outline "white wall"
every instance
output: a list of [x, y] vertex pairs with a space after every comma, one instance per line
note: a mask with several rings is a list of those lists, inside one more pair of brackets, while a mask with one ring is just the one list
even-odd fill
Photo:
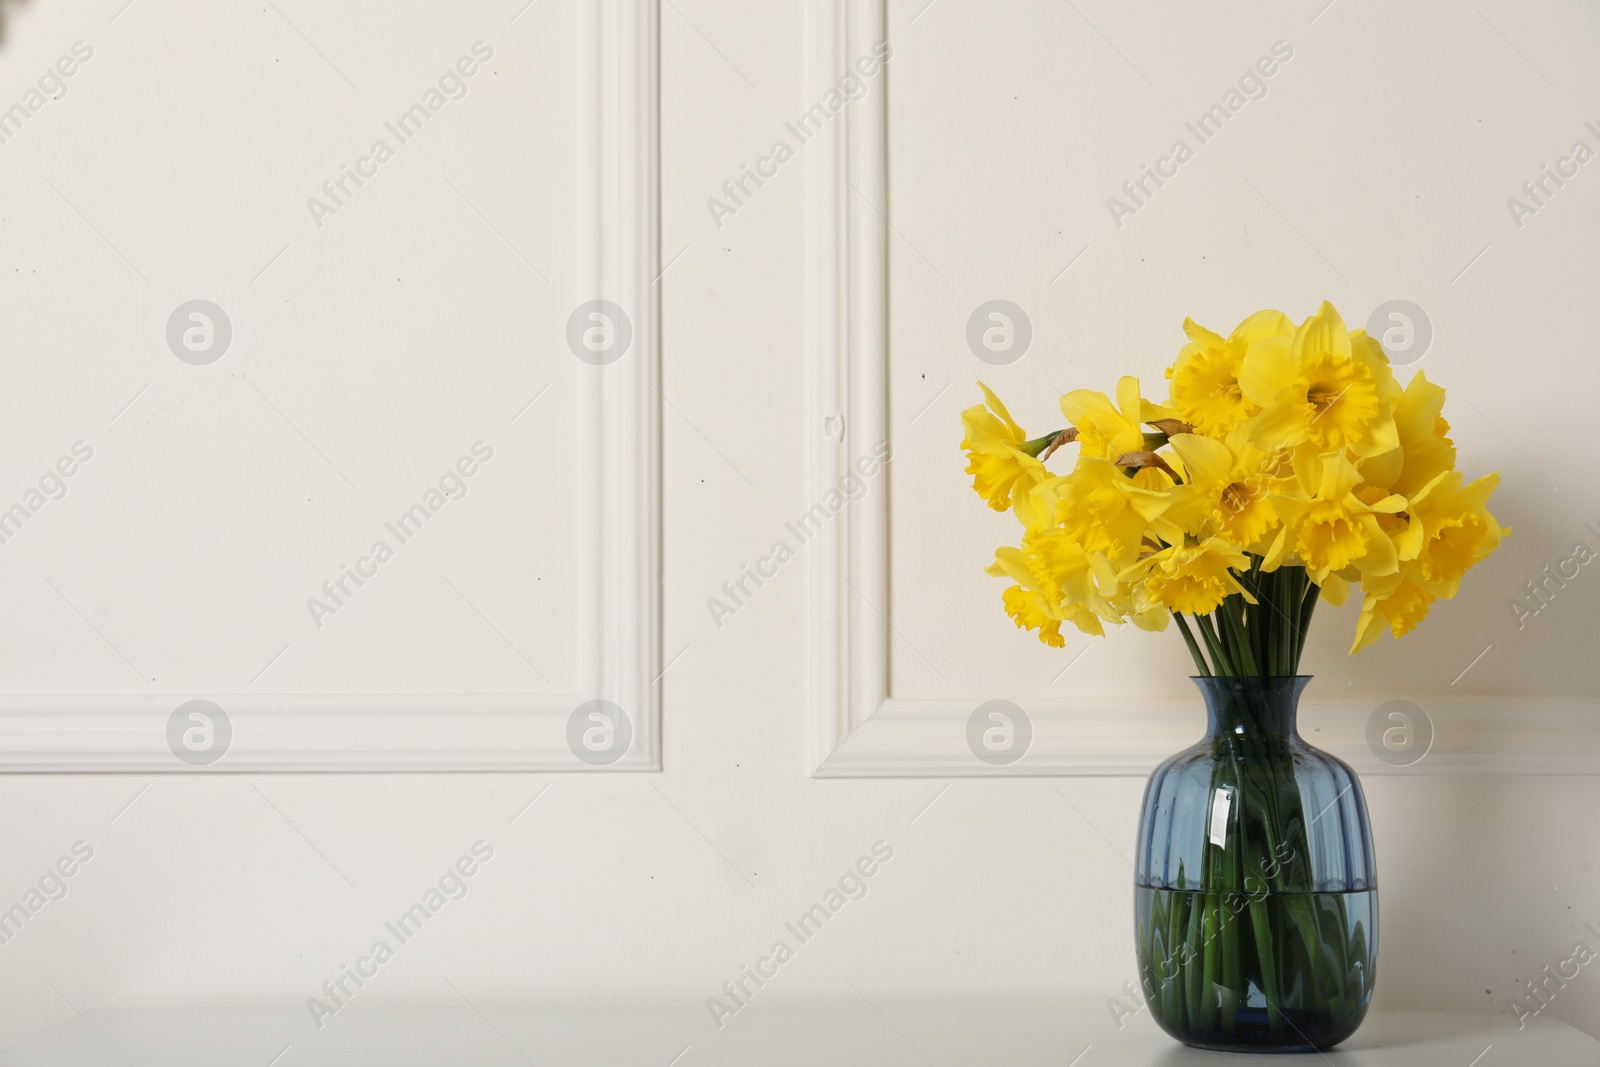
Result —
[[[1328, 298], [1356, 329], [1383, 302], [1400, 297], [1420, 305], [1432, 324], [1433, 343], [1421, 360], [1395, 369], [1402, 383], [1418, 370], [1450, 391], [1445, 410], [1466, 479], [1502, 471], [1494, 508], [1515, 535], [1412, 636], [1348, 659], [1356, 611], [1318, 611], [1305, 668], [1376, 702], [1398, 692], [1596, 693], [1600, 674], [1582, 618], [1598, 597], [1581, 582], [1521, 627], [1506, 602], [1545, 565], [1564, 561], [1600, 514], [1600, 475], [1580, 452], [1539, 443], [1553, 428], [1582, 418], [1578, 392], [1597, 375], [1581, 356], [1587, 332], [1571, 310], [1585, 303], [1597, 256], [1587, 239], [1600, 219], [1584, 168], [1539, 212], [1514, 225], [1505, 201], [1580, 138], [1600, 149], [1581, 86], [1587, 69], [1569, 49], [1600, 31], [1594, 12], [1569, 4], [1522, 28], [1522, 47], [1565, 88], [1552, 90], [1470, 6], [1412, 5], [1396, 13], [1340, 3], [1311, 24], [1309, 12], [1253, 2], [1169, 12], [1159, 30], [1112, 6], [1085, 12], [1127, 53], [1126, 62], [1066, 4], [938, 5], [896, 34], [903, 5], [891, 5], [890, 38], [898, 42], [890, 89], [891, 418], [899, 455], [890, 522], [897, 532], [893, 608], [908, 639], [965, 691], [1013, 678], [1015, 695], [1050, 694], [1060, 655], [995, 629], [941, 626], [1001, 585], [970, 566], [938, 582], [918, 580], [950, 556], [979, 560], [1017, 535], [1014, 522], [980, 515], [947, 446], [953, 414], [981, 399], [972, 379], [983, 377], [1032, 435], [1058, 428], [1060, 392], [1081, 387], [1112, 391], [1120, 374], [1139, 375], [1148, 396], [1166, 396], [1162, 374], [1183, 344], [1184, 315], [1224, 333], [1257, 307], [1280, 307], [1298, 321]], [[1179, 640], [1160, 642], [1160, 671], [1129, 672], [1151, 658], [1151, 642], [1131, 630], [1106, 642], [1069, 635], [1066, 656], [1092, 649], [1070, 675], [1076, 690], [1093, 697], [1176, 692], [1187, 658]], [[994, 296], [1016, 301], [1032, 318], [1033, 348], [1016, 364], [994, 368], [975, 361], [962, 338], [968, 314]], [[1183, 140], [1195, 154], [1136, 208], [1114, 221], [1107, 202], [1139, 203], [1121, 188]], [[1264, 57], [1272, 74], [1246, 89], [1257, 94], [1203, 144], [1189, 128]], [[901, 647], [894, 680], [898, 693], [930, 696], [945, 687], [923, 659]], [[954, 516], [939, 538], [919, 535], [930, 511]], [[1490, 643], [1494, 647], [1458, 685], [1450, 682]]]
[[[0, 900], [18, 898], [74, 841], [88, 842], [95, 855], [70, 880], [70, 892], [1, 949], [8, 997], [0, 1004], [0, 1032], [10, 1038], [73, 1016], [73, 1009], [147, 1003], [304, 1003], [480, 838], [495, 848], [464, 899], [449, 906], [358, 994], [358, 1004], [454, 998], [446, 978], [475, 1000], [703, 1004], [880, 839], [895, 850], [870, 885], [759, 994], [758, 1004], [941, 999], [1100, 1007], [1131, 977], [1130, 874], [1122, 853], [1133, 834], [1142, 782], [1136, 779], [811, 781], [803, 773], [804, 576], [787, 568], [721, 629], [704, 603], [804, 507], [804, 170], [788, 167], [719, 230], [704, 204], [806, 101], [801, 8], [674, 0], [662, 8], [664, 277], [665, 773], [607, 776], [17, 776], [0, 779]], [[1419, 165], [1415, 190], [1436, 216], [1391, 206], [1385, 224], [1329, 240], [1349, 259], [1394, 262], [1393, 275], [1338, 291], [1295, 238], [1236, 189], [1228, 146], [1129, 226], [1145, 230], [1112, 260], [1094, 264], [1129, 302], [1108, 310], [1041, 290], [1039, 351], [1020, 366], [1042, 371], [1076, 315], [1110, 338], [1124, 316], [1136, 324], [1130, 351], [1169, 343], [1188, 309], [1224, 318], [1235, 305], [1345, 293], [1355, 306], [1407, 285], [1424, 249], [1445, 281], [1427, 283], [1446, 295], [1450, 278], [1486, 242], [1475, 290], [1448, 306], [1474, 400], [1501, 418], [1459, 421], [1464, 457], [1507, 470], [1505, 522], [1528, 532], [1478, 577], [1477, 600], [1452, 606], [1489, 630], [1503, 603], [1585, 520], [1598, 517], [1580, 433], [1594, 376], [1584, 345], [1595, 197], [1581, 178], [1520, 232], [1511, 228], [1502, 200], [1580, 132], [1596, 26], [1575, 4], [1530, 20], [1510, 7], [1479, 4], [1562, 90], [1551, 90], [1469, 6], [1430, 5], [1397, 21], [1362, 0], [1340, 0], [1307, 30], [1318, 3], [1297, 12], [1241, 8], [1224, 32], [1155, 12], [1078, 5], [1148, 68], [1187, 64], [1153, 94], [1069, 11], [1047, 16], [1061, 44], [1059, 109], [1106, 127], [1107, 145], [1160, 145], [1176, 118], [1214, 97], [1258, 51], [1291, 32], [1307, 39], [1286, 76], [1305, 76], [1299, 101], [1251, 136], [1295, 134], [1299, 151], [1328, 151], [1343, 174], [1369, 127], [1374, 169], [1403, 142]], [[1378, 1004], [1504, 1011], [1519, 983], [1568, 956], [1584, 921], [1600, 921], [1595, 777], [1448, 780], [1383, 776], [1368, 780], [1384, 893]], [[13, 10], [0, 54], [0, 101], [72, 40], [97, 35], [84, 83], [27, 131], [114, 201], [123, 186], [93, 144], [51, 141], [50, 120], [95, 120], [88, 77], [104, 78], [100, 107], [146, 115], [141, 160], [122, 166], [185, 173], [187, 137], [217, 137], [261, 186], [299, 212], [303, 182], [276, 172], [295, 161], [260, 147], [264, 130], [308, 130], [341, 145], [392, 98], [363, 89], [359, 116], [317, 103], [338, 86], [301, 41], [273, 21], [143, 0], [116, 20], [33, 0]], [[889, 9], [897, 63], [925, 86], [985, 93], [1043, 5], [915, 4]], [[389, 6], [321, 23], [319, 44], [399, 94], [521, 3]], [[430, 175], [453, 166], [454, 152], [504, 189], [509, 225], [520, 236], [554, 225], [560, 210], [515, 170], [554, 165], [518, 139], [519, 111], [510, 93], [480, 120], [486, 124], [411, 168]], [[4, 283], [11, 306], [49, 308], [116, 344], [116, 321], [162, 318], [171, 303], [111, 279], [124, 266], [105, 255], [100, 276], [24, 281], [33, 264], [8, 253]], [[412, 294], [387, 309], [406, 318], [380, 342], [391, 352], [456, 334], [464, 302], [504, 285], [503, 301], [522, 299], [521, 266], [490, 241], [458, 266], [457, 286]], [[507, 67], [518, 64], [528, 123], [554, 122], [556, 61], [576, 0], [543, 0], [504, 34]], [[896, 602], [896, 612], [920, 613], [939, 656], [973, 670], [961, 629], [984, 647], [1011, 650], [1009, 628], [982, 582], [969, 579], [983, 559], [948, 558], [929, 565], [938, 588], [976, 589], [960, 627], [932, 625], [928, 604]], [[1591, 679], [1594, 594], [1587, 586], [1536, 620], [1550, 636], [1513, 646], [1511, 665], [1533, 655], [1555, 690]], [[1222, 267], [1168, 267], [1159, 285], [1140, 273], [1138, 243], [1219, 208], [1250, 211], [1253, 257], [1225, 226], [1185, 247], [1228, 249]], [[380, 304], [389, 284], [381, 234], [436, 209], [398, 202], [351, 248], [306, 266], [328, 286]], [[81, 223], [0, 146], [6, 230], [25, 225], [54, 241], [82, 242]], [[947, 201], [908, 207], [937, 258], [962, 256], [960, 208], [983, 190], [953, 190], [930, 160], [895, 175], [902, 193], [920, 171]], [[960, 383], [917, 425], [920, 467], [955, 466]], [[965, 548], [988, 516], [966, 509], [922, 532], [898, 531], [910, 559], [925, 560], [941, 544]], [[1553, 1015], [1600, 1036], [1600, 977], [1586, 972], [1557, 997]], [[297, 65], [295, 84], [317, 86], [295, 107], [216, 52]], [[250, 226], [253, 215], [221, 176], [192, 187], [211, 225]], [[183, 264], [170, 233], [131, 203], [116, 207], [139, 246]], [[368, 350], [336, 299], [324, 321], [351, 336], [322, 348], [341, 373]], [[1337, 203], [1277, 201], [1303, 228], [1334, 233], [1348, 216]], [[1464, 73], [1440, 74], [1439, 38], [1469, 51], [1483, 99], [1462, 98]], [[1341, 87], [1408, 63], [1408, 76], [1377, 97], [1341, 104]], [[921, 133], [894, 134], [903, 153], [972, 131], [924, 113]], [[8, 391], [7, 412], [57, 403], [71, 377]], [[165, 123], [131, 102], [202, 100], [209, 120]], [[1513, 465], [1495, 431], [1549, 463], [1560, 493]], [[1063, 212], [1089, 236], [1111, 238], [1093, 198]], [[419, 269], [437, 265], [453, 237], [413, 239]], [[0, 456], [4, 484], [23, 484], [37, 457]], [[1042, 157], [1017, 168], [1039, 196], [1054, 188]], [[7, 346], [11, 378], [42, 373], [30, 352]], [[1121, 353], [1073, 371], [1108, 385]], [[1147, 134], [1120, 133], [1110, 117], [1125, 105]], [[1107, 175], [1140, 160], [1093, 149]], [[1002, 232], [1025, 244], [1026, 205]], [[22, 581], [27, 565], [0, 559], [4, 582]], [[968, 39], [985, 55], [969, 65], [955, 46]], [[280, 4], [302, 27], [317, 11]], [[965, 321], [966, 298], [951, 301], [951, 321]]]
[[[516, 410], [548, 383], [555, 398], [571, 397], [578, 361], [530, 353], [531, 328], [560, 327], [575, 300], [576, 212], [544, 207], [570, 197], [576, 90], [571, 50], [528, 43], [574, 33], [572, 13], [554, 5], [509, 26], [480, 12], [443, 19], [418, 11], [378, 33], [334, 17], [311, 30], [348, 44], [339, 57], [363, 89], [354, 90], [269, 7], [250, 15], [217, 7], [130, 8], [114, 21], [51, 3], [28, 3], [13, 17], [7, 49], [7, 107], [76, 40], [93, 55], [3, 147], [10, 230], [9, 293], [15, 302], [5, 497], [14, 498], [78, 438], [95, 450], [68, 489], [5, 548], [28, 565], [9, 569], [7, 601], [30, 608], [31, 626], [12, 625], [6, 671], [16, 689], [111, 691], [133, 685], [241, 689], [289, 641], [299, 646], [253, 684], [272, 692], [449, 690], [467, 672], [487, 691], [529, 692], [547, 685], [514, 658], [433, 625], [452, 616], [451, 590], [406, 556], [448, 560], [454, 581], [500, 618], [519, 600], [529, 636], [542, 634], [551, 686], [568, 685], [571, 542], [540, 520], [539, 497], [572, 498], [571, 466], [528, 462], [571, 437], [569, 401], [511, 425]], [[407, 546], [383, 530], [479, 439], [497, 450], [458, 507]], [[235, 338], [218, 363], [198, 370], [165, 350], [167, 316], [197, 296], [222, 306]], [[493, 56], [425, 128], [403, 144], [386, 127], [477, 42]], [[392, 541], [400, 560], [315, 626], [306, 605], [379, 537]], [[76, 640], [58, 598], [29, 571], [50, 576], [67, 600], [99, 599], [113, 608], [98, 618], [126, 661]], [[314, 217], [308, 205], [382, 139], [395, 151], [335, 214]], [[487, 568], [503, 554], [493, 537], [531, 539], [545, 569]], [[556, 282], [546, 285], [462, 198], [463, 194], [516, 239]], [[118, 522], [76, 522], [83, 509]], [[142, 605], [134, 620], [114, 608]]]

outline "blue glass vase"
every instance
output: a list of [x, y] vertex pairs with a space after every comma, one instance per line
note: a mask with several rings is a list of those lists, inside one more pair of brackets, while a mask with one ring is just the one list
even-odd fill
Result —
[[1185, 1045], [1228, 1051], [1292, 1052], [1327, 1049], [1352, 1035], [1366, 1014], [1372, 996], [1377, 950], [1377, 885], [1367, 808], [1358, 778], [1348, 764], [1306, 743], [1295, 730], [1298, 699], [1310, 677], [1195, 677], [1208, 708], [1208, 733], [1199, 743], [1161, 763], [1148, 780], [1138, 833], [1135, 884], [1135, 924], [1139, 970], [1147, 1006], [1160, 1026]]

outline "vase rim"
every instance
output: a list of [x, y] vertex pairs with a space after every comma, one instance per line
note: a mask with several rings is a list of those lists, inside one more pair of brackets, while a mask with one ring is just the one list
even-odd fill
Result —
[[1205, 683], [1223, 681], [1248, 681], [1252, 682], [1301, 681], [1309, 682], [1316, 676], [1308, 674], [1282, 675], [1189, 675], [1190, 679], [1197, 683]]

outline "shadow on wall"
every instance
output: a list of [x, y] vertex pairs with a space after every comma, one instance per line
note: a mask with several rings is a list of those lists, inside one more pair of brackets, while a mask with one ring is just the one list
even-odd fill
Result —
[[0, 0], [0, 43], [4, 43], [11, 8], [15, 5], [19, 5], [26, 0]]

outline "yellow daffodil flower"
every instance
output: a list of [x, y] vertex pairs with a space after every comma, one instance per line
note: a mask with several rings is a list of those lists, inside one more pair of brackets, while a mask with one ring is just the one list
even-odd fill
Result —
[[1036, 630], [1041, 642], [1050, 647], [1062, 648], [1065, 642], [1060, 630], [1061, 620], [1049, 614], [1049, 601], [1036, 591], [1031, 591], [1020, 585], [1013, 585], [1004, 590], [1002, 597], [1005, 610], [1019, 629]]
[[1182, 349], [1169, 373], [1172, 405], [1179, 417], [1201, 434], [1221, 438], [1256, 414], [1261, 407], [1244, 394], [1239, 379], [1245, 356], [1252, 344], [1267, 339], [1291, 340], [1295, 332], [1292, 322], [1279, 311], [1260, 311], [1241, 322], [1227, 340], [1186, 318], [1183, 327], [1191, 342]]
[[1280, 466], [1278, 459], [1248, 443], [1248, 426], [1238, 426], [1222, 441], [1194, 434], [1177, 434], [1169, 442], [1181, 463], [1184, 474], [1183, 496], [1193, 509], [1184, 519], [1189, 533], [1204, 537], [1219, 534], [1235, 545], [1260, 552], [1262, 540], [1280, 524], [1279, 516], [1268, 496]]
[[1354, 492], [1361, 479], [1354, 465], [1341, 453], [1316, 454], [1304, 446], [1295, 453], [1294, 463], [1298, 478], [1297, 490], [1274, 495], [1272, 500], [1283, 524], [1264, 560], [1263, 569], [1270, 571], [1282, 566], [1291, 551], [1299, 557], [1311, 579], [1321, 585], [1331, 571], [1339, 571], [1354, 564], [1363, 576], [1392, 574], [1398, 567], [1398, 553], [1390, 536], [1378, 521], [1378, 515], [1402, 512], [1406, 504], [1405, 498], [1388, 494], [1369, 504]]
[[[1104, 635], [1101, 617], [1085, 602], [1094, 596], [1088, 577], [1089, 565], [1086, 558], [1079, 558], [1083, 570], [1074, 572], [1075, 563], [1059, 544], [1044, 546], [1035, 545], [1033, 551], [1006, 546], [996, 550], [996, 560], [986, 571], [993, 576], [1011, 578], [1016, 584], [1003, 593], [1004, 607], [1019, 628], [1039, 631], [1039, 639], [1048, 646], [1061, 647], [1064, 641], [1060, 634], [1060, 622], [1070, 621], [1082, 632], [1096, 636]], [[1061, 554], [1047, 560], [1039, 551], [1041, 547]], [[1041, 573], [1039, 563], [1055, 572]], [[1111, 621], [1120, 622], [1114, 615]]]
[[1147, 445], [1143, 425], [1153, 420], [1176, 417], [1176, 411], [1141, 398], [1138, 377], [1125, 376], [1119, 380], [1115, 405], [1104, 393], [1090, 390], [1075, 390], [1061, 397], [1060, 406], [1064, 415], [1076, 429], [1080, 456], [1115, 460], [1124, 454], [1143, 451]]
[[1450, 599], [1465, 572], [1497, 548], [1501, 538], [1510, 531], [1501, 527], [1487, 508], [1488, 499], [1498, 484], [1499, 474], [1489, 474], [1463, 487], [1461, 472], [1452, 470], [1440, 474], [1408, 503], [1406, 529], [1395, 538], [1401, 560], [1416, 560], [1416, 575], [1438, 595]]
[[1120, 566], [1136, 557], [1151, 525], [1171, 503], [1172, 478], [1158, 469], [1148, 467], [1130, 478], [1107, 458], [1080, 458], [1074, 471], [1060, 480], [1056, 517], [1063, 529], [1089, 552], [1103, 552], [1112, 563]]
[[1252, 343], [1244, 360], [1240, 380], [1244, 395], [1263, 409], [1252, 424], [1251, 441], [1264, 450], [1310, 442], [1323, 452], [1347, 447], [1360, 456], [1373, 456], [1397, 447], [1399, 442], [1390, 405], [1393, 400], [1392, 377], [1382, 350], [1361, 331], [1350, 333], [1332, 305], [1325, 302], [1317, 314], [1304, 321], [1291, 340], [1270, 336]]
[[1218, 536], [1193, 545], [1173, 545], [1144, 557], [1123, 572], [1120, 577], [1137, 580], [1134, 589], [1134, 601], [1158, 605], [1174, 613], [1197, 615], [1212, 612], [1229, 596], [1238, 593], [1251, 603], [1256, 601], [1234, 576], [1233, 570], [1248, 570], [1249, 562], [1244, 553]]
[[961, 446], [970, 459], [965, 472], [974, 476], [973, 489], [996, 511], [1008, 511], [1036, 484], [1049, 476], [1041, 462], [1020, 447], [1027, 442], [1026, 434], [1012, 418], [1005, 406], [987, 386], [980, 382], [987, 405], [976, 405], [963, 411], [961, 417], [966, 432]]
[[1431, 383], [1420, 370], [1413, 378], [1395, 407], [1394, 414], [1399, 442], [1398, 448], [1361, 464], [1365, 479], [1410, 498], [1439, 475], [1455, 468], [1456, 450], [1448, 435], [1450, 427], [1441, 414], [1445, 398], [1445, 390]]
[[1363, 582], [1364, 595], [1362, 608], [1350, 653], [1354, 654], [1370, 645], [1386, 632], [1390, 632], [1397, 638], [1405, 636], [1426, 616], [1437, 597], [1414, 579], [1413, 568], [1409, 566], [1383, 579]]

